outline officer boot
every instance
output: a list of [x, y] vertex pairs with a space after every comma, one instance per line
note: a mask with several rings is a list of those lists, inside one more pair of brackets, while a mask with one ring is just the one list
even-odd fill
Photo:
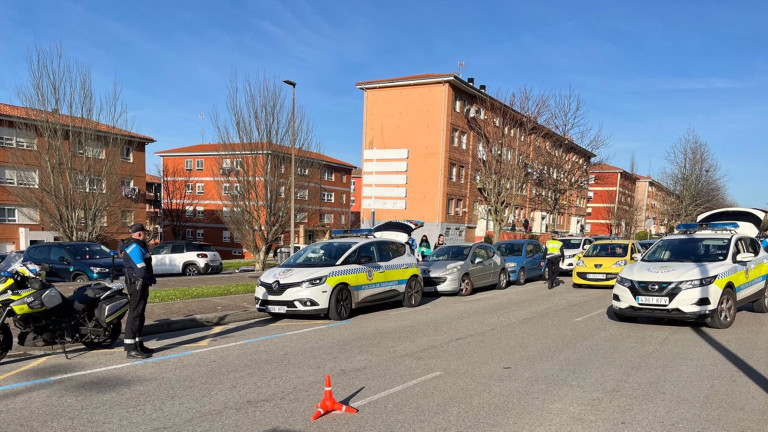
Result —
[[145, 359], [150, 357], [149, 354], [146, 354], [140, 350], [137, 343], [129, 343], [124, 345], [124, 348], [126, 352], [127, 358], [132, 359]]
[[155, 350], [151, 348], [146, 347], [143, 342], [144, 341], [138, 341], [137, 344], [138, 350], [143, 353], [151, 356], [151, 355], [155, 353]]

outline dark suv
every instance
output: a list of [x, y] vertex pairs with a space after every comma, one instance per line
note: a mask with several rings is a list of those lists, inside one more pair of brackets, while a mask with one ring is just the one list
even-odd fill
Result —
[[[24, 252], [23, 261], [33, 263], [37, 265], [46, 264], [50, 265], [50, 270], [45, 273], [48, 281], [67, 281], [85, 282], [93, 280], [111, 279], [112, 251], [99, 243], [89, 242], [47, 242], [32, 245]], [[123, 263], [121, 258], [114, 258], [114, 269], [115, 277], [123, 276]]]

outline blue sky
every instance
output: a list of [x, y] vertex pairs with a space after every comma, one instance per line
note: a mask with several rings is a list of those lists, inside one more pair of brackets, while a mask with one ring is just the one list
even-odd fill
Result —
[[[316, 133], [328, 155], [356, 164], [360, 164], [363, 93], [353, 85], [358, 81], [424, 73], [456, 72], [459, 60], [466, 62], [461, 74], [488, 86], [488, 91], [513, 90], [525, 84], [535, 88], [558, 89], [573, 85], [582, 95], [590, 111], [590, 118], [611, 135], [610, 162], [626, 169], [634, 152], [641, 174], [657, 174], [664, 162], [665, 149], [691, 126], [711, 145], [728, 177], [730, 194], [742, 205], [768, 207], [762, 161], [767, 155], [765, 126], [768, 122], [768, 6], [765, 2], [711, 1], [522, 2], [518, 1], [481, 2], [223, 1], [191, 1], [129, 2], [0, 0], [0, 57], [0, 102], [18, 103], [14, 88], [26, 78], [26, 55], [33, 43], [61, 42], [67, 54], [91, 64], [97, 86], [106, 88], [116, 78], [120, 83], [137, 132], [153, 136], [158, 142], [148, 147], [148, 153], [201, 142], [199, 112], [205, 112], [206, 142], [214, 139], [208, 113], [222, 102], [230, 72], [259, 72], [297, 82], [297, 99], [315, 122]], [[149, 156], [147, 169], [159, 163], [157, 156]]]

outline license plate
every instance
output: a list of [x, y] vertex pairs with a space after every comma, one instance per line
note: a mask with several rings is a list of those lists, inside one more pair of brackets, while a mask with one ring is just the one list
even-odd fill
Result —
[[644, 304], [665, 305], [669, 305], [669, 298], [665, 297], [638, 296], [637, 295], [636, 300], [638, 304], [642, 303]]
[[285, 306], [267, 306], [267, 310], [268, 312], [279, 313], [286, 313], [287, 311], [287, 307]]
[[606, 279], [606, 275], [604, 274], [589, 274], [588, 277], [594, 279]]
[[424, 286], [423, 289], [424, 292], [435, 292], [436, 288], [437, 287], [431, 286]]

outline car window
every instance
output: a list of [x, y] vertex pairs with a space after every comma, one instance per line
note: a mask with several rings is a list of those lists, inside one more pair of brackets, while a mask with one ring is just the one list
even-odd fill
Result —
[[442, 246], [434, 251], [429, 255], [427, 256], [426, 261], [466, 261], [471, 247], [470, 246], [456, 245], [451, 245], [447, 246]]
[[485, 246], [485, 245], [481, 247], [485, 250], [487, 257], [487, 259], [492, 258], [496, 255], [496, 254], [493, 248], [489, 246]]
[[[711, 262], [724, 261], [727, 257], [731, 240], [722, 238], [697, 237], [693, 237], [661, 240], [654, 245], [642, 258], [642, 262]], [[734, 254], [738, 254], [738, 241], [734, 248]]]
[[760, 250], [760, 246], [759, 242], [755, 239], [753, 238], [749, 238], [748, 240], [748, 244], [750, 252], [754, 254], [756, 256], [758, 255]]
[[162, 245], [158, 245], [152, 249], [151, 253], [154, 255], [159, 255], [168, 254], [170, 250], [170, 245], [166, 244], [160, 244]]
[[186, 252], [196, 252], [200, 250], [200, 249], [197, 244], [193, 243], [185, 243], [185, 246]]
[[496, 247], [499, 252], [502, 256], [522, 256], [523, 250], [523, 244], [519, 243], [498, 243]]
[[581, 239], [560, 239], [563, 244], [563, 248], [566, 249], [577, 249], [581, 247]]
[[381, 262], [387, 262], [405, 255], [406, 251], [406, 247], [405, 244], [396, 242], [378, 242], [378, 249], [380, 256]]
[[173, 254], [182, 254], [185, 252], [185, 248], [184, 244], [172, 244], [171, 247], [170, 253]]
[[532, 257], [534, 254], [534, 244], [532, 243], [527, 243], [525, 246], [526, 253], [526, 257]]
[[61, 257], [68, 258], [68, 254], [66, 250], [62, 247], [58, 246], [53, 246], [49, 248], [49, 255], [48, 259], [55, 261], [59, 261]]
[[379, 242], [370, 242], [372, 243], [367, 243], [361, 246], [360, 251], [357, 257], [369, 256], [373, 258], [373, 262], [379, 262], [379, 258], [377, 243]]
[[533, 251], [534, 255], [541, 254], [543, 251], [543, 247], [538, 242], [534, 242], [533, 245]]
[[28, 249], [28, 255], [30, 259], [37, 260], [45, 260], [49, 259], [50, 246], [41, 246], [37, 247]]
[[473, 263], [478, 259], [476, 258], [481, 258], [484, 262], [487, 258], [488, 260], [487, 252], [481, 247], [476, 247], [473, 251], [471, 257], [471, 263]]
[[215, 252], [215, 250], [212, 245], [208, 244], [198, 244], [196, 245], [200, 251], [211, 252]]

